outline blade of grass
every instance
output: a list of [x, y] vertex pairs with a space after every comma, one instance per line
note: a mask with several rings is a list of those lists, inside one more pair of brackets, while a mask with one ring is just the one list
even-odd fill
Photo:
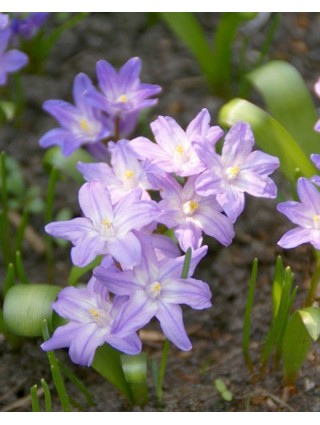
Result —
[[44, 379], [41, 379], [41, 385], [43, 389], [44, 393], [45, 403], [45, 411], [48, 412], [52, 412], [52, 402], [51, 395], [49, 387], [47, 383]]
[[83, 383], [67, 366], [62, 363], [60, 363], [60, 367], [62, 372], [67, 379], [68, 379], [81, 391], [85, 398], [88, 405], [89, 406], [93, 406], [94, 404], [93, 398], [87, 388]]
[[[45, 214], [45, 223], [47, 224], [53, 220], [53, 210], [55, 194], [56, 183], [58, 179], [59, 172], [57, 168], [52, 167], [49, 178], [47, 193], [46, 201]], [[45, 237], [46, 252], [48, 281], [50, 283], [53, 279], [53, 273], [54, 263], [52, 245], [53, 247], [53, 239], [50, 235], [46, 234]]]
[[8, 264], [11, 260], [11, 253], [10, 226], [8, 216], [8, 200], [6, 170], [6, 161], [5, 152], [0, 152], [0, 177], [1, 199], [2, 207], [0, 210], [0, 239], [3, 256], [5, 263]]
[[33, 412], [40, 412], [40, 407], [39, 400], [37, 392], [38, 391], [38, 387], [36, 384], [31, 387], [30, 392], [31, 397], [32, 409]]
[[156, 390], [158, 402], [161, 404], [162, 403], [163, 395], [163, 382], [167, 363], [170, 346], [170, 344], [168, 340], [166, 340], [163, 347], [161, 359], [160, 366], [158, 373], [157, 372]]
[[251, 274], [250, 278], [249, 287], [246, 305], [245, 311], [243, 333], [242, 350], [245, 361], [251, 373], [252, 373], [254, 368], [249, 351], [250, 335], [251, 321], [255, 290], [257, 276], [258, 264], [258, 260], [256, 257], [253, 262]]
[[29, 282], [29, 280], [24, 269], [23, 265], [20, 251], [17, 251], [16, 253], [15, 262], [17, 278], [19, 279], [21, 283], [28, 284]]
[[[50, 368], [54, 384], [58, 394], [64, 412], [69, 412], [71, 409], [69, 399], [61, 373], [58, 361], [55, 355], [54, 351], [48, 351], [47, 353], [48, 361], [49, 359]], [[48, 340], [50, 337], [47, 322], [45, 319], [43, 322], [43, 335], [44, 341]]]

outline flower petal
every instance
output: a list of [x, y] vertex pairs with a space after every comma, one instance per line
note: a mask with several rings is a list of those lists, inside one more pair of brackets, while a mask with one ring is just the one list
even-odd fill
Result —
[[105, 186], [99, 181], [94, 180], [84, 184], [79, 191], [79, 202], [81, 209], [86, 217], [90, 218], [94, 224], [99, 225], [106, 219], [112, 222], [113, 220], [113, 210], [109, 193]]
[[161, 301], [170, 304], [185, 304], [195, 309], [203, 309], [208, 308], [212, 306], [211, 301], [211, 292], [208, 284], [200, 280], [190, 278], [186, 279], [172, 279], [172, 278], [162, 282]]
[[188, 351], [192, 349], [192, 346], [185, 329], [182, 316], [182, 311], [180, 306], [172, 304], [168, 305], [164, 303], [159, 302], [158, 309], [156, 316], [160, 323], [161, 328], [168, 339], [170, 341], [180, 349], [184, 351]]

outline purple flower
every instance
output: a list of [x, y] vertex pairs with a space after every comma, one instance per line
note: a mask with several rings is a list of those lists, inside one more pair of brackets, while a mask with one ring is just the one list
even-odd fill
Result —
[[1, 31], [8, 27], [9, 23], [9, 16], [8, 14], [0, 13], [0, 31]]
[[60, 146], [64, 155], [69, 155], [82, 145], [89, 144], [95, 145], [102, 140], [107, 137], [110, 133], [100, 112], [98, 111], [89, 104], [84, 95], [86, 91], [92, 87], [92, 83], [89, 77], [85, 73], [80, 73], [74, 78], [73, 94], [75, 106], [62, 100], [49, 100], [45, 102], [43, 106], [44, 110], [53, 116], [57, 120], [61, 127], [49, 130], [39, 141], [40, 146], [46, 148], [55, 145]]
[[7, 74], [15, 72], [19, 70], [25, 66], [28, 62], [28, 56], [24, 53], [16, 49], [6, 50], [11, 36], [11, 32], [10, 28], [6, 26], [6, 18], [1, 18], [1, 25], [5, 28], [0, 30], [0, 86], [6, 84], [7, 80]]
[[153, 106], [157, 103], [157, 99], [152, 98], [161, 92], [161, 86], [141, 83], [139, 76], [141, 69], [141, 61], [137, 56], [128, 60], [121, 68], [118, 73], [115, 69], [109, 62], [103, 60], [97, 61], [97, 76], [101, 93], [93, 87], [87, 94], [87, 99], [91, 102], [93, 106], [107, 113], [109, 117], [109, 125], [113, 134], [119, 133], [121, 137], [126, 137], [134, 128], [140, 110]]
[[112, 205], [109, 192], [100, 181], [90, 181], [81, 187], [79, 193], [79, 203], [84, 216], [70, 220], [50, 223], [44, 228], [50, 235], [71, 241], [74, 246], [71, 251], [72, 262], [76, 265], [82, 267], [87, 265], [99, 255], [109, 254], [125, 268], [139, 263], [141, 256], [141, 245], [133, 230], [139, 230], [158, 218], [160, 211], [155, 201], [141, 201], [141, 191], [138, 189], [132, 192], [114, 206]]
[[[312, 154], [311, 157], [310, 157], [315, 166], [319, 169], [320, 169], [320, 154]], [[310, 181], [318, 186], [320, 186], [320, 176], [318, 175], [311, 177]]]
[[119, 336], [134, 332], [146, 325], [153, 317], [157, 318], [166, 337], [181, 350], [190, 350], [192, 347], [183, 324], [182, 310], [179, 304], [186, 304], [195, 309], [204, 309], [211, 306], [211, 293], [208, 285], [204, 282], [191, 277], [197, 264], [207, 251], [207, 246], [203, 247], [193, 253], [189, 270], [189, 276], [185, 279], [180, 278], [185, 257], [168, 258], [158, 259], [150, 239], [145, 235], [139, 235], [142, 247], [142, 261], [131, 270], [115, 273], [110, 270], [100, 266], [94, 270], [94, 274], [98, 281], [105, 284], [108, 290], [120, 296], [129, 296], [129, 300], [119, 312], [114, 323], [113, 331]]
[[294, 223], [298, 226], [285, 233], [277, 244], [283, 248], [292, 248], [304, 243], [311, 243], [315, 249], [320, 249], [320, 194], [317, 188], [306, 178], [300, 177], [297, 183], [297, 190], [299, 198], [301, 202], [291, 201], [285, 202], [278, 204], [277, 209]]
[[[314, 87], [315, 92], [319, 98], [320, 96], [320, 78], [316, 83]], [[320, 132], [320, 120], [318, 120], [315, 125], [314, 129], [318, 132]]]
[[139, 161], [136, 156], [131, 150], [130, 145], [127, 140], [119, 140], [117, 143], [109, 142], [108, 147], [111, 154], [111, 166], [104, 162], [100, 163], [78, 163], [78, 169], [88, 181], [93, 180], [99, 180], [107, 187], [110, 193], [112, 203], [114, 204], [133, 190], [137, 188], [142, 188], [142, 199], [150, 199], [150, 194], [146, 191], [153, 188], [152, 187], [147, 177], [144, 164]]
[[35, 12], [33, 13], [29, 13], [28, 16], [20, 18], [21, 17], [13, 17], [11, 21], [11, 27], [13, 32], [17, 35], [22, 37], [26, 39], [31, 39], [38, 31], [48, 18], [49, 14], [48, 12]]
[[250, 127], [247, 123], [237, 122], [229, 131], [225, 138], [221, 155], [218, 155], [213, 149], [209, 149], [203, 144], [198, 142], [194, 142], [194, 147], [201, 160], [205, 164], [206, 169], [198, 178], [196, 184], [196, 190], [199, 195], [204, 196], [216, 195], [216, 199], [230, 219], [235, 222], [238, 217], [244, 209], [245, 201], [245, 192], [255, 197], [275, 198], [277, 191], [275, 183], [268, 177], [275, 169], [279, 167], [279, 161], [276, 157], [269, 155], [257, 150], [252, 152], [255, 140]]
[[69, 354], [73, 362], [80, 365], [89, 366], [92, 364], [96, 349], [100, 346], [106, 343], [123, 352], [129, 354], [138, 354], [141, 349], [141, 341], [136, 333], [131, 333], [122, 337], [118, 337], [112, 330], [115, 319], [119, 311], [127, 300], [127, 297], [114, 297], [112, 302], [108, 293], [103, 285], [96, 285], [95, 278], [92, 278], [86, 287], [81, 288], [69, 287], [62, 289], [59, 294], [58, 299], [52, 306], [55, 311], [62, 317], [70, 321], [65, 325], [61, 326], [56, 329], [52, 337], [41, 345], [41, 348], [46, 351], [50, 351], [60, 348], [69, 347]]
[[212, 148], [218, 140], [222, 137], [223, 133], [220, 127], [216, 126], [210, 127], [210, 117], [209, 112], [205, 109], [203, 109], [191, 122], [185, 131], [181, 128], [175, 120], [169, 117], [160, 116], [150, 125], [157, 143], [156, 144], [143, 137], [139, 137], [131, 141], [130, 144], [140, 159], [149, 159], [165, 172], [171, 173], [175, 173], [180, 176], [188, 176], [198, 174], [204, 170], [204, 166], [197, 155], [191, 143], [197, 141], [204, 146], [204, 149]]
[[158, 205], [164, 211], [159, 220], [169, 228], [173, 229], [182, 250], [186, 252], [189, 247], [196, 249], [200, 247], [202, 243], [202, 233], [212, 236], [225, 246], [227, 246], [231, 243], [234, 236], [233, 224], [230, 219], [222, 213], [222, 209], [216, 200], [214, 195], [203, 197], [197, 194], [195, 190], [195, 183], [197, 176], [189, 177], [183, 188], [173, 177], [168, 175], [160, 181], [160, 177], [158, 177], [158, 181], [161, 185], [160, 193], [163, 200]]

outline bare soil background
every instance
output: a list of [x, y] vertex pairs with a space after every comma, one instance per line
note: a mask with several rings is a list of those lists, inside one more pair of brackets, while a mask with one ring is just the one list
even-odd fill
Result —
[[[296, 390], [288, 394], [282, 386], [281, 371], [268, 371], [264, 380], [251, 376], [244, 363], [241, 346], [244, 312], [252, 261], [256, 256], [260, 261], [252, 324], [251, 350], [253, 357], [257, 361], [262, 341], [271, 319], [271, 282], [276, 256], [282, 254], [285, 265], [292, 266], [299, 289], [297, 304], [303, 299], [314, 266], [311, 248], [306, 245], [291, 251], [281, 251], [276, 242], [291, 225], [275, 208], [278, 201], [248, 198], [246, 210], [236, 223], [236, 239], [228, 249], [208, 240], [210, 251], [197, 270], [196, 275], [209, 283], [213, 294], [213, 308], [201, 312], [185, 308], [185, 322], [193, 344], [193, 351], [184, 353], [171, 346], [165, 381], [163, 406], [158, 406], [150, 377], [150, 400], [145, 411], [320, 411], [320, 370], [319, 347], [315, 346], [300, 374]], [[38, 145], [39, 138], [56, 123], [40, 107], [46, 99], [57, 98], [71, 101], [73, 79], [78, 72], [86, 72], [95, 82], [95, 65], [98, 59], [106, 59], [118, 68], [132, 56], [139, 56], [143, 61], [142, 81], [161, 85], [164, 89], [157, 106], [149, 112], [149, 123], [158, 115], [172, 115], [183, 127], [204, 107], [210, 111], [213, 124], [224, 101], [211, 94], [194, 59], [184, 45], [175, 38], [163, 22], [152, 15], [140, 13], [93, 13], [72, 29], [64, 33], [51, 54], [44, 73], [40, 75], [23, 74], [22, 82], [26, 100], [26, 107], [19, 129], [7, 124], [0, 129], [0, 149], [15, 157], [22, 166], [26, 183], [40, 185], [45, 195], [48, 179], [42, 163], [44, 152]], [[46, 354], [40, 350], [40, 340], [24, 340], [20, 346], [14, 348], [0, 334], [0, 410], [5, 411], [31, 411], [30, 387], [44, 378], [52, 385]], [[282, 13], [267, 59], [285, 59], [299, 69], [311, 91], [314, 83], [320, 75], [320, 13]], [[73, 398], [83, 404], [85, 411], [129, 411], [142, 409], [130, 407], [119, 393], [93, 370], [72, 365], [65, 350], [59, 350], [58, 358], [72, 368], [87, 386], [95, 401], [94, 407], [88, 407], [77, 389], [67, 380], [68, 391]], [[30, 280], [34, 282], [46, 282], [46, 270], [44, 256], [34, 251], [27, 240], [24, 246], [23, 261]], [[79, 215], [77, 199], [79, 185], [66, 177], [58, 183], [55, 210], [67, 206]], [[163, 344], [157, 323], [151, 323], [142, 334], [145, 349], [153, 358], [160, 358]], [[64, 285], [70, 268], [69, 249], [56, 248], [55, 284]], [[255, 30], [248, 47], [248, 61], [257, 56], [266, 30], [267, 24]], [[210, 37], [219, 19], [219, 13], [197, 14]], [[222, 379], [233, 394], [232, 401], [228, 402], [222, 399], [213, 384], [216, 378]], [[43, 237], [43, 217], [31, 217], [30, 225]], [[279, 174], [274, 174], [282, 194], [290, 196], [286, 185]], [[236, 65], [241, 42], [241, 33], [234, 49], [234, 60]], [[0, 278], [6, 274], [0, 258]], [[56, 410], [62, 410], [55, 395], [54, 406]]]

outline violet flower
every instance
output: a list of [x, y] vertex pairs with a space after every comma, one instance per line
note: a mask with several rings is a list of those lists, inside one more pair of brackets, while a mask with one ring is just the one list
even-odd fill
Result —
[[15, 16], [11, 19], [11, 28], [14, 34], [22, 37], [29, 40], [29, 39], [33, 38], [47, 19], [50, 13], [47, 12], [36, 12], [30, 13], [25, 17]]
[[87, 265], [99, 255], [109, 254], [125, 268], [130, 267], [140, 262], [141, 256], [141, 245], [133, 230], [139, 230], [158, 218], [160, 211], [155, 201], [141, 201], [141, 191], [137, 189], [122, 199], [114, 206], [112, 205], [109, 192], [100, 181], [90, 181], [81, 187], [79, 193], [79, 203], [84, 216], [66, 221], [60, 221], [49, 223], [45, 228], [46, 232], [53, 236], [71, 241], [74, 246], [71, 251], [71, 257], [74, 264], [80, 267]]
[[[312, 154], [310, 157], [312, 161], [316, 167], [316, 168], [320, 169], [320, 154]], [[320, 176], [318, 175], [314, 175], [310, 180], [318, 186], [320, 186]]]
[[[319, 98], [320, 96], [320, 78], [316, 83], [314, 87], [315, 92]], [[314, 128], [317, 132], [320, 132], [320, 120], [318, 120], [315, 125]]]
[[117, 144], [109, 141], [108, 146], [111, 157], [111, 166], [104, 162], [98, 163], [85, 163], [79, 162], [77, 167], [87, 181], [94, 180], [99, 180], [107, 187], [110, 193], [112, 203], [114, 204], [133, 190], [141, 187], [142, 199], [151, 199], [148, 190], [153, 189], [147, 177], [144, 164], [138, 160], [135, 154], [133, 153], [127, 140], [118, 140]]
[[258, 197], [276, 198], [277, 188], [274, 182], [268, 177], [280, 164], [278, 158], [259, 151], [252, 151], [255, 141], [249, 125], [243, 122], [237, 122], [229, 131], [225, 138], [221, 155], [218, 155], [213, 149], [209, 149], [204, 144], [197, 142], [193, 143], [195, 149], [200, 158], [207, 168], [198, 178], [196, 184], [196, 190], [199, 195], [204, 196], [216, 195], [216, 199], [230, 219], [234, 222], [243, 211], [245, 203], [245, 193]]
[[114, 321], [123, 305], [127, 301], [127, 297], [114, 297], [112, 302], [108, 293], [102, 285], [95, 285], [95, 278], [91, 278], [87, 286], [82, 288], [68, 287], [61, 290], [57, 300], [52, 305], [53, 309], [62, 317], [70, 321], [66, 324], [57, 328], [51, 338], [44, 342], [40, 347], [45, 351], [49, 351], [61, 348], [69, 347], [69, 354], [72, 361], [77, 364], [88, 366], [92, 364], [96, 349], [105, 343], [109, 344], [115, 348], [127, 354], [138, 354], [141, 350], [141, 341], [136, 333], [132, 333], [125, 336], [119, 337], [112, 330]]
[[210, 117], [209, 112], [205, 109], [202, 110], [190, 123], [185, 131], [181, 128], [175, 120], [170, 117], [166, 117], [160, 116], [150, 125], [156, 141], [156, 144], [144, 137], [138, 137], [129, 143], [140, 159], [149, 159], [165, 172], [171, 173], [175, 173], [180, 176], [188, 176], [198, 174], [204, 170], [204, 166], [192, 146], [192, 142], [197, 141], [204, 146], [204, 149], [212, 148], [222, 136], [223, 132], [221, 128], [217, 126], [210, 126]]
[[92, 87], [86, 96], [88, 100], [92, 105], [108, 114], [108, 121], [112, 134], [122, 138], [131, 133], [135, 126], [138, 116], [140, 110], [153, 106], [157, 103], [157, 99], [152, 98], [161, 92], [161, 87], [157, 85], [140, 83], [141, 60], [137, 57], [133, 57], [126, 62], [120, 69], [118, 73], [109, 62], [102, 60], [98, 61], [96, 66], [99, 85], [101, 92]]
[[300, 202], [292, 201], [283, 202], [277, 205], [277, 209], [291, 221], [298, 226], [286, 232], [278, 242], [278, 245], [284, 248], [292, 248], [304, 243], [311, 243], [315, 249], [320, 249], [320, 194], [317, 188], [306, 178], [300, 177], [297, 183], [297, 190]]
[[100, 266], [94, 269], [94, 275], [100, 282], [105, 284], [108, 290], [120, 296], [129, 296], [129, 300], [118, 313], [114, 323], [113, 332], [119, 336], [126, 335], [136, 331], [146, 325], [153, 317], [157, 318], [166, 337], [181, 350], [190, 350], [192, 346], [185, 329], [180, 304], [185, 304], [195, 309], [204, 309], [211, 306], [211, 293], [208, 285], [204, 282], [191, 277], [197, 264], [207, 251], [206, 245], [193, 253], [188, 277], [182, 280], [181, 275], [185, 256], [158, 259], [149, 237], [145, 235], [139, 235], [142, 247], [142, 261], [131, 270], [115, 273], [110, 270]]
[[189, 177], [186, 183], [183, 187], [172, 177], [168, 175], [164, 178], [157, 177], [158, 181], [161, 185], [160, 193], [163, 200], [158, 205], [164, 211], [159, 220], [169, 228], [173, 229], [182, 250], [186, 252], [189, 247], [196, 249], [200, 247], [202, 243], [202, 234], [204, 233], [216, 239], [221, 243], [226, 246], [230, 245], [234, 236], [233, 224], [229, 218], [222, 213], [222, 209], [216, 200], [214, 195], [203, 197], [197, 194], [195, 190], [195, 183], [197, 176]]
[[24, 53], [16, 49], [7, 50], [9, 42], [11, 35], [11, 29], [7, 26], [5, 17], [2, 17], [1, 22], [3, 29], [0, 29], [0, 86], [6, 84], [7, 80], [7, 74], [12, 73], [18, 71], [25, 66], [28, 62], [28, 56]]
[[47, 148], [56, 144], [61, 147], [63, 155], [69, 155], [81, 146], [88, 144], [94, 145], [107, 137], [110, 133], [100, 112], [91, 106], [87, 101], [84, 95], [86, 91], [92, 87], [92, 83], [89, 77], [85, 73], [80, 73], [74, 78], [73, 94], [75, 106], [62, 100], [49, 100], [44, 102], [43, 109], [50, 114], [57, 120], [61, 127], [49, 130], [39, 141], [40, 146]]

